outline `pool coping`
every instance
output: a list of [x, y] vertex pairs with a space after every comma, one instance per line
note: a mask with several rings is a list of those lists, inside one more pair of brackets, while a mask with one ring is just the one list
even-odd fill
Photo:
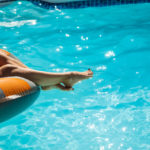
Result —
[[46, 9], [76, 9], [80, 8], [95, 7], [105, 7], [115, 5], [120, 5], [131, 4], [146, 3], [150, 3], [150, 0], [90, 0], [75, 1], [73, 2], [69, 1], [71, 2], [56, 3], [52, 3], [41, 0], [26, 0], [29, 1], [38, 6]]

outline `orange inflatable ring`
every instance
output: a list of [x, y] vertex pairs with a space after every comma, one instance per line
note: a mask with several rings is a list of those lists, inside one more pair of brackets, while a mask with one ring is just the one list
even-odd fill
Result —
[[21, 77], [19, 77], [13, 76], [15, 77], [10, 77], [0, 78], [0, 122], [3, 122], [15, 116], [23, 111], [28, 107], [33, 104], [33, 103], [36, 99], [38, 96], [40, 92], [40, 89], [36, 84], [29, 80]]

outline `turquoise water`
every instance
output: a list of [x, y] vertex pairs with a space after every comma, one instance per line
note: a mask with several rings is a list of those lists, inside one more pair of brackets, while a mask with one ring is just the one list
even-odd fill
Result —
[[74, 92], [64, 92], [56, 90], [41, 92], [40, 96], [34, 104], [22, 114], [6, 122], [0, 124], [0, 150], [150, 150], [150, 52], [150, 4], [131, 5], [97, 8], [91, 8], [71, 10], [47, 10], [39, 8], [27, 2], [17, 2], [7, 7], [0, 9], [0, 47], [13, 53], [27, 65], [34, 69], [53, 72], [84, 71], [89, 68], [93, 69], [94, 75], [93, 79], [81, 82], [75, 86]]

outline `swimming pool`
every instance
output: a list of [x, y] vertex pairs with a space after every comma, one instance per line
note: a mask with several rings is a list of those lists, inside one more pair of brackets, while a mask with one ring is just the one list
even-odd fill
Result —
[[90, 68], [94, 71], [94, 75], [93, 79], [77, 84], [73, 92], [62, 92], [57, 90], [42, 92], [40, 96], [34, 104], [27, 110], [23, 113], [7, 122], [0, 124], [0, 150], [61, 150], [59, 149], [69, 150], [150, 150], [150, 144], [150, 77], [149, 79], [150, 71], [150, 10], [150, 4], [129, 5], [98, 8], [75, 9], [55, 10], [46, 10], [37, 7], [28, 2], [17, 2], [9, 6], [0, 9], [0, 47], [10, 51], [23, 61], [27, 65], [35, 69], [54, 72], [79, 71], [83, 71]]

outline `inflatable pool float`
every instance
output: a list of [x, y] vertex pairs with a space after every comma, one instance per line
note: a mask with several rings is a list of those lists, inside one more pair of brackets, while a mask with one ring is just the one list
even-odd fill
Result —
[[21, 77], [13, 76], [14, 77], [10, 77], [0, 78], [0, 122], [3, 122], [13, 117], [22, 112], [31, 105], [32, 105], [38, 96], [40, 92], [40, 88], [34, 83], [31, 81]]

